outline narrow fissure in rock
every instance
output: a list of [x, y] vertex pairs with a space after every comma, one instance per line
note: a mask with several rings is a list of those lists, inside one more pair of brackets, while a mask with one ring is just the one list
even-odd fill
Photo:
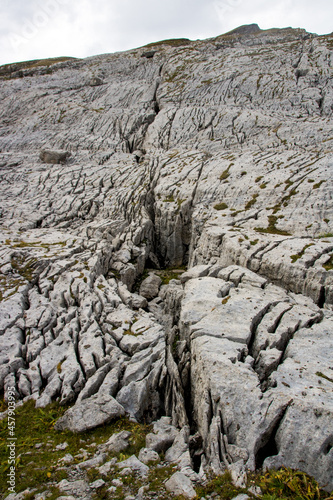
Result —
[[279, 451], [276, 439], [276, 436], [279, 429], [289, 407], [293, 403], [290, 401], [286, 407], [282, 411], [280, 415], [272, 426], [265, 435], [262, 436], [261, 440], [262, 442], [260, 447], [257, 451], [255, 455], [255, 465], [256, 469], [261, 469], [264, 462], [266, 458], [277, 455]]

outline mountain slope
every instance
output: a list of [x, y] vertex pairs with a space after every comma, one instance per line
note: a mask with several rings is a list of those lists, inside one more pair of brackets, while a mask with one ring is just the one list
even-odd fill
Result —
[[[108, 54], [81, 60], [42, 61], [0, 68], [1, 273], [0, 334], [1, 357], [0, 379], [4, 392], [14, 386], [20, 399], [33, 394], [40, 407], [59, 397], [62, 403], [95, 404], [97, 414], [103, 407], [123, 409], [135, 419], [155, 419], [167, 413], [179, 427], [190, 423], [192, 433], [198, 430], [203, 438], [202, 463], [208, 462], [216, 472], [239, 465], [246, 468], [284, 465], [303, 470], [316, 477], [328, 491], [333, 488], [332, 285], [333, 268], [332, 145], [333, 88], [332, 83], [333, 36], [315, 36], [300, 29], [264, 30], [242, 28], [207, 41], [166, 41], [119, 54]], [[190, 270], [155, 293], [143, 292], [138, 281], [146, 269], [177, 269], [186, 265]], [[70, 151], [63, 163], [49, 163], [41, 150]], [[148, 290], [160, 285], [149, 277]]]

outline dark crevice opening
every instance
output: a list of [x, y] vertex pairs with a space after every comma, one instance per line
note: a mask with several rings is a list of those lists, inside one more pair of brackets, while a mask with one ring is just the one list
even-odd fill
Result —
[[329, 446], [328, 444], [324, 450], [324, 454], [327, 455], [333, 447], [333, 445], [329, 444]]
[[196, 473], [198, 473], [200, 469], [201, 463], [201, 459], [203, 452], [202, 450], [198, 450], [200, 451], [196, 451], [192, 454], [191, 452], [191, 454], [193, 469]]
[[[159, 80], [158, 80], [156, 85], [152, 101], [153, 101], [153, 105], [154, 111], [156, 114], [157, 115], [160, 111], [160, 109], [157, 97], [157, 92], [160, 84]], [[155, 117], [156, 119], [156, 116]]]
[[323, 308], [326, 300], [326, 293], [325, 288], [323, 285], [320, 290], [318, 301], [318, 307]]
[[154, 111], [156, 114], [156, 115], [160, 112], [160, 108], [158, 103], [155, 99], [154, 104]]
[[131, 154], [132, 154], [135, 149], [134, 146], [134, 141], [132, 140], [126, 139], [125, 144], [126, 152], [127, 152]]
[[251, 336], [248, 345], [248, 355], [253, 356], [253, 348], [254, 342], [256, 338], [256, 333], [259, 325], [264, 317], [275, 304], [270, 304], [265, 307], [253, 318], [250, 329], [251, 331]]
[[255, 457], [255, 463], [256, 469], [261, 469], [266, 458], [279, 454], [279, 449], [276, 440], [276, 436], [279, 429], [282, 421], [292, 401], [292, 399], [283, 410], [273, 426], [267, 432], [262, 438], [263, 445], [257, 450]]
[[328, 455], [329, 453], [333, 448], [333, 437], [331, 434], [325, 441], [322, 448], [322, 451], [324, 455]]
[[193, 470], [198, 473], [200, 469], [202, 456], [203, 454], [203, 440], [200, 434], [198, 432], [191, 436], [190, 435], [189, 443], [189, 447], [190, 455], [192, 460]]
[[258, 451], [256, 455], [255, 461], [256, 465], [256, 469], [260, 469], [262, 466], [264, 461], [267, 457], [276, 455], [278, 454], [278, 450], [277, 445], [275, 439], [275, 437], [277, 430], [276, 431], [272, 433], [269, 439], [265, 445], [261, 448]]

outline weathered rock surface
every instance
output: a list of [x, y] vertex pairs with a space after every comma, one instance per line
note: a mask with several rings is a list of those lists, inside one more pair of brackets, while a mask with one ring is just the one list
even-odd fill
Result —
[[147, 448], [143, 448], [140, 450], [139, 457], [138, 455], [139, 460], [145, 464], [149, 464], [147, 463], [152, 462], [160, 461], [160, 457], [159, 457], [158, 453], [151, 449]]
[[116, 464], [120, 469], [128, 468], [133, 471], [134, 471], [142, 476], [146, 476], [148, 474], [149, 468], [148, 466], [143, 463], [134, 455], [132, 455], [132, 456], [125, 460]]
[[162, 281], [159, 277], [153, 273], [151, 273], [142, 283], [140, 287], [140, 295], [144, 297], [149, 300], [153, 299], [158, 296], [159, 290], [160, 284], [161, 286]]
[[197, 495], [194, 489], [190, 480], [185, 475], [180, 472], [177, 472], [171, 476], [171, 477], [165, 484], [166, 489], [174, 496], [182, 495], [186, 498], [192, 499]]
[[[66, 61], [46, 67], [38, 66], [0, 72], [1, 112], [0, 117], [0, 390], [15, 387], [18, 399], [33, 395], [39, 407], [56, 400], [74, 405], [57, 425], [77, 431], [90, 428], [125, 412], [134, 420], [154, 421], [162, 415], [170, 416], [148, 439], [147, 448], [168, 450], [169, 455], [187, 474], [193, 457], [217, 471], [250, 469], [284, 465], [303, 470], [317, 478], [327, 490], [333, 489], [333, 369], [332, 365], [333, 295], [332, 117], [333, 109], [332, 62], [332, 35], [318, 36], [292, 29], [260, 31], [255, 25], [207, 41], [185, 42], [177, 46], [165, 43], [121, 53]], [[159, 276], [152, 274], [139, 287], [140, 277], [147, 267], [151, 272], [188, 266], [181, 278], [162, 285]], [[201, 440], [192, 448], [187, 426], [200, 432]]]
[[39, 156], [42, 162], [52, 164], [58, 164], [65, 163], [67, 159], [70, 155], [70, 152], [64, 151], [66, 152], [56, 151], [46, 150], [42, 150]]
[[[263, 288], [249, 284], [252, 273], [245, 269], [231, 266], [218, 273], [228, 279], [204, 277], [191, 279], [185, 283], [185, 294], [181, 303], [179, 327], [180, 342], [185, 341], [191, 354], [191, 405], [198, 430], [204, 438], [203, 446], [216, 473], [221, 472], [225, 467], [235, 471], [235, 483], [240, 486], [241, 470], [258, 468], [263, 465], [267, 467], [279, 467], [287, 463], [294, 468], [300, 468], [317, 476], [323, 484], [329, 484], [333, 462], [331, 452], [333, 405], [332, 378], [327, 379], [324, 374], [332, 373], [331, 358], [333, 344], [329, 330], [332, 326], [333, 317], [331, 311], [323, 311], [310, 300], [286, 291], [269, 283], [264, 284]], [[186, 371], [181, 359], [177, 366]], [[237, 473], [233, 468], [238, 463]], [[225, 296], [228, 283], [229, 292]]]
[[73, 432], [84, 432], [103, 424], [110, 422], [111, 420], [124, 415], [125, 412], [122, 406], [111, 396], [102, 399], [97, 395], [95, 395], [90, 398], [78, 403], [68, 410], [55, 424], [55, 428], [58, 430], [62, 430], [67, 429]]
[[131, 432], [127, 431], [123, 431], [119, 432], [121, 433], [113, 434], [108, 441], [99, 447], [100, 452], [108, 451], [115, 452], [119, 452], [125, 450], [129, 445], [128, 439], [130, 438], [131, 434]]

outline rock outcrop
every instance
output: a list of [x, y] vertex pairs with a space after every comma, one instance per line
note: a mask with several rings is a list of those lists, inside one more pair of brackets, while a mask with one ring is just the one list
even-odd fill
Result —
[[208, 465], [217, 473], [227, 469], [240, 479], [247, 469], [285, 466], [300, 469], [315, 477], [328, 492], [333, 489], [333, 219], [332, 188], [333, 38], [291, 29], [261, 31], [255, 24], [206, 41], [166, 41], [147, 48], [77, 60], [62, 60], [52, 65], [20, 65], [19, 71], [0, 71], [1, 107], [0, 142], [1, 205], [0, 210], [0, 390], [15, 386], [18, 399], [33, 395], [38, 406], [45, 406], [53, 400], [73, 404], [56, 426], [82, 431], [125, 413], [138, 422], [169, 418], [150, 438], [147, 448], [157, 451], [163, 446], [180, 466], [169, 488], [193, 494], [187, 479], [194, 480]]

